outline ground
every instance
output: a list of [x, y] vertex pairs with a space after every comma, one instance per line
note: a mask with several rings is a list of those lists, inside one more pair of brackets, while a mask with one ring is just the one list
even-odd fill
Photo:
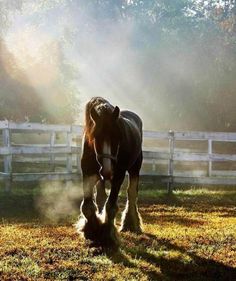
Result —
[[[164, 190], [160, 191], [157, 186], [144, 186], [140, 192], [140, 210], [144, 223], [144, 233], [140, 235], [125, 233], [121, 234], [122, 243], [119, 252], [106, 251], [92, 247], [78, 235], [74, 226], [78, 212], [79, 198], [65, 197], [66, 190], [54, 189], [47, 193], [39, 188], [15, 188], [10, 192], [0, 191], [0, 280], [121, 280], [216, 280], [236, 280], [236, 189], [221, 190], [197, 189], [177, 190], [169, 197]], [[64, 200], [74, 208], [61, 204], [61, 198], [57, 197], [58, 192], [63, 195]], [[124, 207], [125, 199], [123, 191], [120, 200], [120, 211]], [[119, 226], [120, 215], [116, 222]], [[54, 203], [59, 201], [59, 207]], [[53, 207], [49, 208], [52, 202]]]

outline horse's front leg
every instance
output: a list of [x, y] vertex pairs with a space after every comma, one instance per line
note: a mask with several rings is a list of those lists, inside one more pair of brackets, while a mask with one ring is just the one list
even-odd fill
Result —
[[111, 182], [111, 190], [108, 198], [104, 207], [103, 213], [104, 219], [103, 217], [104, 222], [103, 227], [102, 243], [107, 246], [110, 247], [118, 247], [120, 243], [119, 241], [119, 237], [116, 226], [115, 225], [115, 218], [118, 211], [118, 203], [117, 205], [118, 196], [120, 189], [121, 185], [123, 182], [125, 175], [125, 171], [121, 171], [123, 172], [116, 173], [113, 178]]
[[84, 198], [81, 204], [81, 214], [78, 222], [77, 225], [78, 230], [83, 234], [86, 239], [91, 239], [89, 240], [95, 241], [97, 240], [100, 234], [101, 230], [101, 221], [97, 215], [98, 211], [97, 204], [96, 206], [94, 195], [94, 188], [99, 178], [95, 175], [91, 176], [85, 176], [84, 174], [83, 179], [83, 184]]
[[97, 183], [96, 186], [96, 201], [98, 208], [100, 214], [103, 210], [104, 205], [107, 199], [107, 196], [105, 188], [105, 181], [100, 179]]
[[98, 180], [97, 176], [95, 175], [91, 176], [84, 176], [83, 179], [83, 186], [84, 198], [81, 205], [81, 211], [88, 221], [94, 217], [97, 211], [97, 207], [94, 198], [94, 188]]

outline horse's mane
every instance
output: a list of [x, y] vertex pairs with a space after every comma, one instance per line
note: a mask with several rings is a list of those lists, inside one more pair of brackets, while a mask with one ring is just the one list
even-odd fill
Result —
[[93, 143], [93, 136], [94, 122], [91, 117], [90, 113], [92, 108], [95, 108], [97, 112], [100, 116], [104, 113], [108, 112], [111, 113], [114, 108], [108, 101], [101, 97], [94, 97], [86, 104], [85, 113], [85, 126], [84, 128], [85, 136], [87, 140], [90, 145]]

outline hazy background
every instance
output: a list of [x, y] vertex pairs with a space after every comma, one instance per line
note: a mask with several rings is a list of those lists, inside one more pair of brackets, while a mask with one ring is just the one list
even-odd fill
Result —
[[150, 0], [98, 0], [94, 1], [78, 0], [0, 0], [0, 119], [57, 123], [83, 123], [83, 112], [85, 103], [93, 96], [102, 96], [124, 109], [134, 110], [143, 118], [145, 129], [160, 130], [187, 130], [236, 131], [236, 116], [235, 112], [236, 92], [236, 1]]

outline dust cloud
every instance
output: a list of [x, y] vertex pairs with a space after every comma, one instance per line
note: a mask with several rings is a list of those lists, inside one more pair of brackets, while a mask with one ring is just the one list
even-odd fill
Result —
[[36, 207], [43, 218], [48, 221], [52, 223], [58, 223], [66, 221], [75, 220], [75, 218], [79, 213], [80, 203], [83, 197], [83, 194], [81, 182], [75, 184], [75, 183], [69, 181], [64, 183], [62, 182], [54, 182], [42, 183], [40, 189], [40, 194], [36, 200]]

